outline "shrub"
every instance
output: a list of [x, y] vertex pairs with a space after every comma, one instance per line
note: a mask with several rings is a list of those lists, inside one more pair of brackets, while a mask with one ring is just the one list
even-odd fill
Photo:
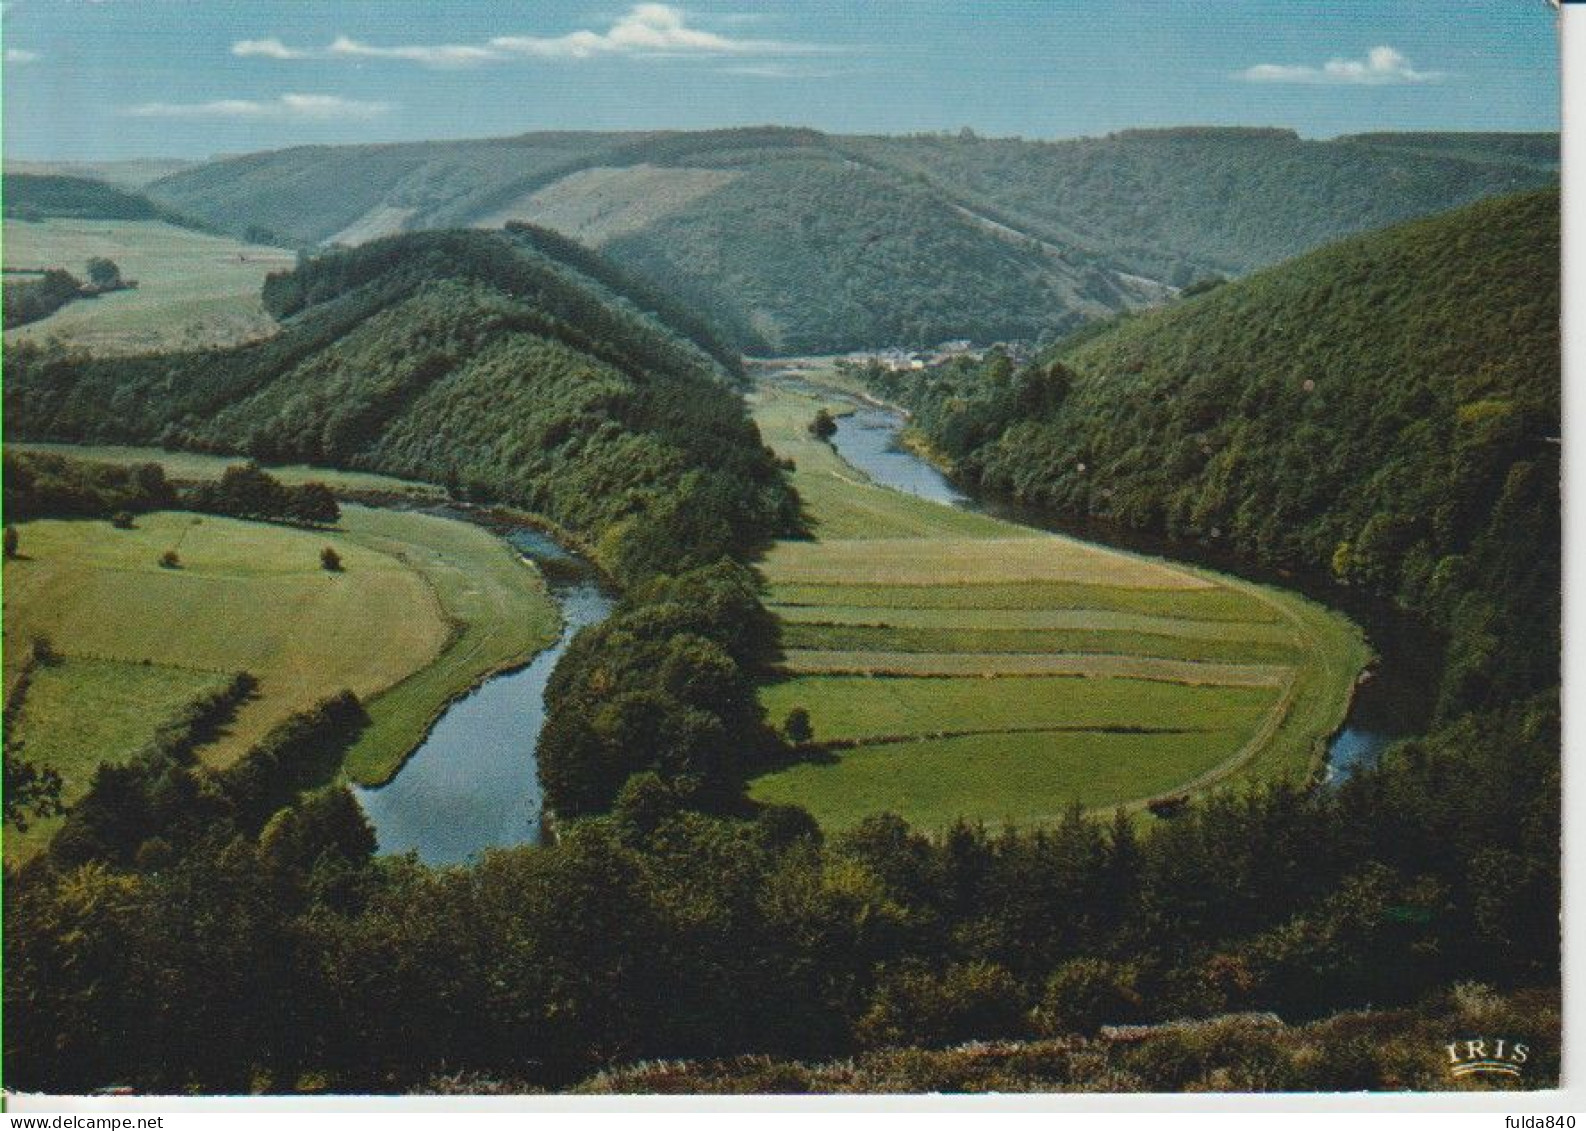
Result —
[[52, 639], [47, 635], [41, 633], [32, 637], [30, 644], [30, 651], [32, 660], [39, 665], [48, 665], [57, 661], [60, 657], [53, 645]]
[[1138, 1019], [1142, 999], [1136, 988], [1138, 972], [1134, 966], [1092, 958], [1080, 958], [1068, 962], [1051, 975], [1047, 982], [1038, 1013], [1042, 1030], [1052, 1034], [1075, 1032], [1093, 1034], [1105, 1023], [1126, 1023]]
[[1017, 1036], [1023, 1032], [1025, 1008], [1018, 983], [1004, 967], [981, 961], [953, 965], [939, 973], [913, 961], [902, 965], [886, 976], [854, 1030], [861, 1043], [875, 1048], [910, 1045], [941, 1046], [976, 1038], [991, 1039]]
[[783, 734], [788, 741], [795, 744], [803, 744], [813, 741], [814, 733], [808, 710], [802, 707], [794, 707], [788, 712], [783, 725]]

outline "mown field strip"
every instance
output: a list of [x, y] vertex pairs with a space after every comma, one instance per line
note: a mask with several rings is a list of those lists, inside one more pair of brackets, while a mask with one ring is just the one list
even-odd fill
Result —
[[[346, 505], [338, 529], [313, 531], [178, 512], [140, 515], [133, 530], [115, 530], [108, 522], [43, 520], [20, 525], [22, 557], [5, 562], [5, 647], [8, 682], [30, 639], [42, 633], [70, 662], [83, 657], [232, 674], [243, 669], [259, 678], [259, 696], [243, 706], [222, 737], [199, 753], [211, 765], [228, 765], [286, 716], [346, 687], [366, 701], [372, 721], [346, 760], [348, 774], [374, 784], [392, 775], [444, 705], [489, 674], [526, 661], [555, 639], [559, 616], [538, 572], [498, 537], [472, 524], [420, 514]], [[327, 574], [318, 557], [326, 545], [340, 554], [344, 570]], [[160, 568], [158, 558], [167, 548], [179, 551], [180, 568]]]
[[784, 605], [772, 603], [772, 610], [787, 624], [831, 625], [946, 629], [1013, 630], [1090, 630], [1223, 640], [1290, 643], [1293, 630], [1269, 621], [1200, 620], [1093, 608], [990, 609], [945, 607], [904, 608], [880, 606]]
[[1057, 581], [1128, 589], [1195, 590], [1212, 587], [1208, 580], [1148, 559], [1127, 557], [1058, 536], [931, 540], [927, 549], [918, 539], [861, 539], [827, 542], [780, 542], [767, 556], [766, 569], [780, 583], [843, 583], [901, 585], [949, 585], [1006, 582]]
[[1218, 763], [1240, 747], [1243, 732], [1171, 734], [1109, 733], [995, 734], [867, 747], [841, 753], [833, 763], [805, 762], [757, 779], [752, 794], [757, 801], [808, 806], [829, 831], [849, 829], [875, 813], [894, 812], [921, 827], [941, 829], [961, 818], [997, 826], [1057, 823], [1071, 804], [1106, 813], [1122, 798], [1168, 794], [1209, 763]]
[[801, 624], [784, 627], [783, 646], [790, 650], [925, 653], [987, 653], [1040, 654], [1077, 653], [1155, 657], [1193, 661], [1237, 663], [1290, 663], [1294, 658], [1292, 646], [1279, 642], [1200, 639], [1162, 634], [1076, 630], [964, 629], [928, 629], [857, 626], [827, 626]]
[[1011, 677], [1044, 675], [1133, 679], [1200, 686], [1263, 687], [1279, 686], [1293, 670], [1283, 666], [1176, 660], [1157, 657], [1087, 653], [937, 653], [788, 650], [782, 665], [787, 672], [802, 674], [831, 674], [886, 677]]
[[1053, 582], [1018, 582], [894, 585], [865, 584], [856, 582], [793, 583], [773, 576], [772, 602], [777, 610], [855, 608], [983, 610], [1085, 610], [1127, 612], [1172, 617], [1183, 620], [1282, 623], [1282, 615], [1266, 604], [1253, 602], [1246, 596], [1222, 587], [1191, 590], [1160, 590]]
[[[164, 467], [167, 477], [175, 481], [217, 480], [227, 468], [246, 462], [245, 457], [170, 451], [156, 448], [113, 445], [84, 445], [42, 442], [8, 442], [5, 446], [13, 451], [51, 453], [75, 459], [123, 465], [158, 463]], [[441, 501], [446, 498], [444, 487], [370, 472], [349, 471], [298, 464], [294, 465], [269, 465], [268, 472], [287, 486], [320, 481], [338, 492], [377, 492], [407, 495]]]
[[1131, 728], [1252, 732], [1280, 698], [1281, 683], [1251, 681], [1243, 685], [1143, 679], [1125, 674], [1088, 678], [1044, 672], [1001, 678], [883, 678], [817, 673], [796, 676], [767, 686], [763, 696], [773, 713], [807, 703], [812, 716], [816, 742], [876, 735], [913, 735], [964, 730], [1004, 730], [1020, 727]]

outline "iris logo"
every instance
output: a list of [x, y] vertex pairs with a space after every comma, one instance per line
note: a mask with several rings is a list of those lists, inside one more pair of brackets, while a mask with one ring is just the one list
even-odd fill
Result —
[[1450, 1062], [1449, 1071], [1456, 1078], [1487, 1074], [1521, 1077], [1530, 1051], [1526, 1044], [1503, 1038], [1491, 1039], [1481, 1038], [1454, 1042], [1445, 1046]]

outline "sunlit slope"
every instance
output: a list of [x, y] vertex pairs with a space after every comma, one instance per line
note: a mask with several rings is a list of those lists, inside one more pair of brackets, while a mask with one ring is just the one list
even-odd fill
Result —
[[819, 755], [756, 779], [751, 792], [759, 800], [802, 804], [830, 827], [847, 827], [871, 813], [890, 810], [929, 828], [960, 818], [1024, 824], [1055, 820], [1073, 802], [1092, 808], [1129, 805], [1233, 780], [1304, 774], [1315, 768], [1323, 739], [1337, 726], [1366, 649], [1353, 625], [1297, 597], [1171, 563], [1112, 550], [932, 503], [874, 485], [806, 431], [821, 399], [764, 382], [755, 396], [755, 416], [778, 454], [792, 457], [815, 539], [779, 543], [765, 558], [772, 607], [783, 621], [786, 675], [762, 692], [773, 721], [799, 706], [810, 712]]
[[[130, 758], [178, 708], [244, 670], [258, 679], [258, 690], [199, 756], [209, 765], [229, 765], [286, 717], [343, 688], [363, 699], [371, 721], [345, 760], [353, 779], [375, 784], [393, 773], [446, 703], [495, 670], [522, 662], [554, 639], [558, 616], [538, 572], [492, 533], [471, 524], [429, 515], [347, 505], [335, 529], [309, 531], [180, 512], [143, 515], [129, 531], [101, 521], [39, 520], [18, 525], [21, 556], [5, 562], [5, 683], [10, 698], [39, 639], [47, 640], [53, 660], [33, 664], [16, 702], [18, 735], [36, 759], [66, 775], [69, 795], [82, 791], [98, 763]], [[325, 546], [338, 552], [342, 569], [328, 573], [319, 560]], [[36, 849], [54, 828], [49, 825], [26, 843]], [[160, 564], [167, 549], [177, 554], [174, 568]]]
[[51, 316], [6, 332], [6, 342], [59, 340], [77, 348], [107, 355], [231, 344], [273, 334], [278, 326], [259, 299], [264, 280], [269, 272], [289, 269], [295, 260], [291, 252], [176, 226], [161, 220], [55, 218], [34, 222], [7, 217], [4, 223], [4, 260], [7, 271], [61, 268], [81, 278], [89, 258], [107, 258], [116, 263], [125, 279], [136, 281], [138, 286], [70, 303]]

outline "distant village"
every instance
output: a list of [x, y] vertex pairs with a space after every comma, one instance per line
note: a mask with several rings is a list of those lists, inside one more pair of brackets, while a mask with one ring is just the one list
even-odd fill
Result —
[[933, 347], [911, 350], [894, 347], [879, 350], [857, 351], [846, 355], [841, 359], [860, 366], [874, 364], [890, 371], [919, 370], [957, 359], [978, 360], [995, 351], [1002, 351], [1016, 364], [1022, 364], [1035, 358], [1036, 348], [1032, 343], [1021, 341], [998, 342], [985, 346], [977, 346], [968, 339], [945, 341]]

